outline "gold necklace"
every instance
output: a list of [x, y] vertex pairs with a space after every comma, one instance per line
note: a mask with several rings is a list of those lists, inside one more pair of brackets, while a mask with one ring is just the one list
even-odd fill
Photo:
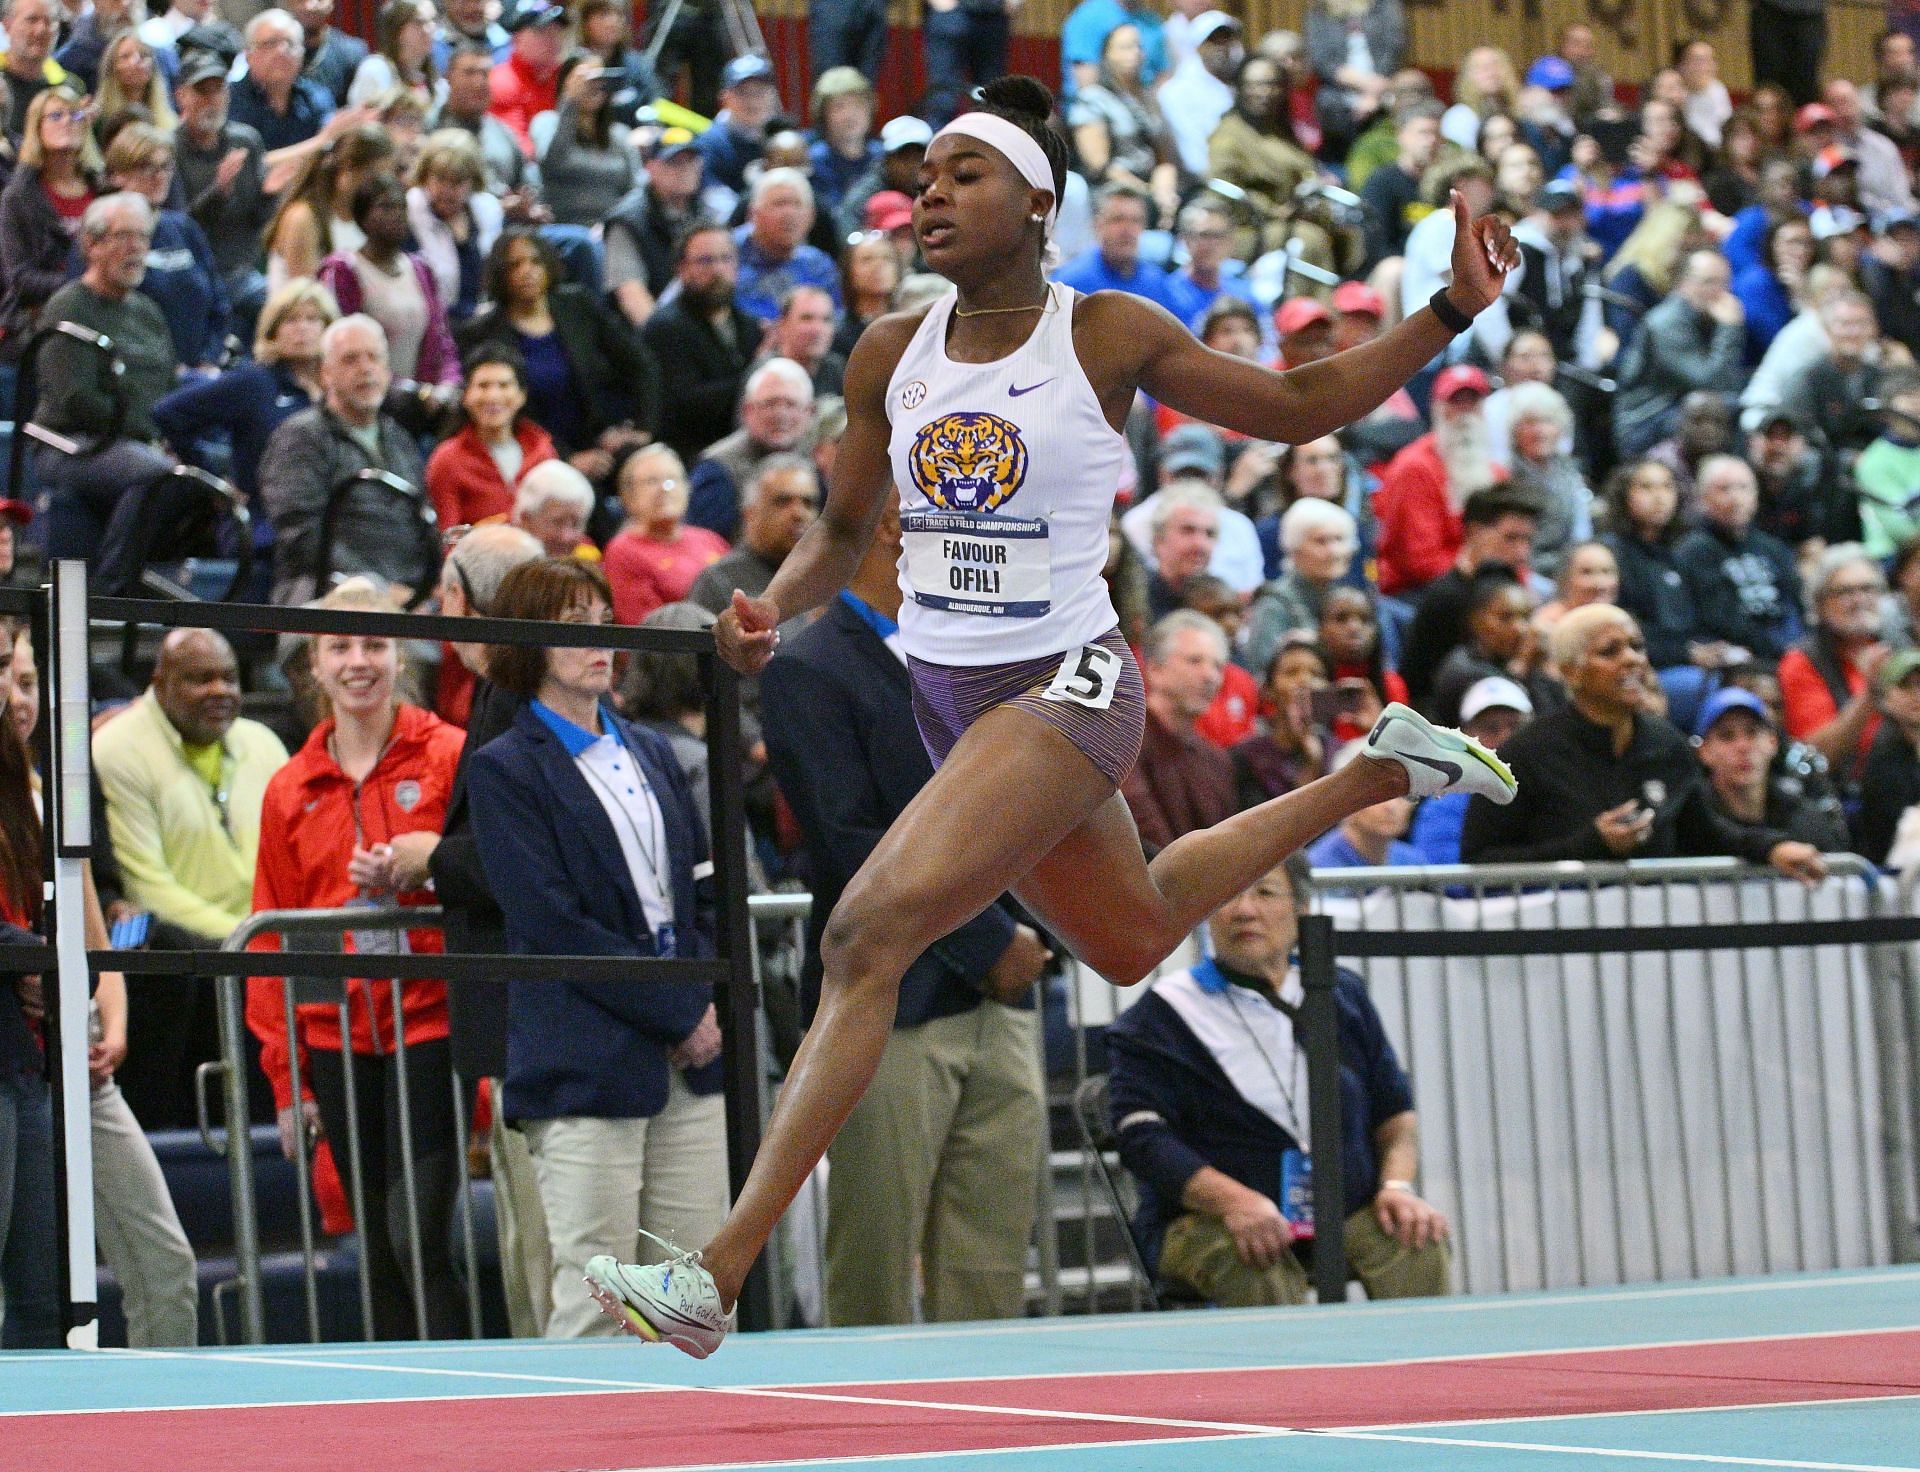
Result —
[[968, 318], [986, 315], [1032, 312], [1049, 312], [1054, 308], [1051, 294], [1046, 302], [1025, 306], [982, 309], [962, 309], [956, 305], [952, 314], [957, 317]]

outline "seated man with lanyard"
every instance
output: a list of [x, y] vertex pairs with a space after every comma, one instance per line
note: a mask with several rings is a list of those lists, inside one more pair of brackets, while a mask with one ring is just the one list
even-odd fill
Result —
[[[1162, 978], [1108, 1030], [1111, 1110], [1121, 1160], [1143, 1186], [1136, 1231], [1161, 1280], [1182, 1285], [1227, 1308], [1295, 1304], [1305, 1300], [1309, 1278], [1293, 1244], [1313, 1239], [1307, 1061], [1294, 1033], [1302, 989], [1293, 953], [1311, 882], [1305, 858], [1297, 853], [1208, 918], [1214, 958]], [[1411, 1088], [1359, 977], [1342, 970], [1337, 985], [1349, 1267], [1372, 1298], [1433, 1296], [1450, 1292], [1447, 1218], [1416, 1195], [1417, 1131]]]

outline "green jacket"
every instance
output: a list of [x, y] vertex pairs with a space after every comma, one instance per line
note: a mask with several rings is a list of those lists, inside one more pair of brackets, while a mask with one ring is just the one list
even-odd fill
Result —
[[1885, 559], [1920, 529], [1920, 448], [1902, 445], [1882, 437], [1867, 447], [1858, 458], [1854, 471], [1865, 547], [1870, 556]]

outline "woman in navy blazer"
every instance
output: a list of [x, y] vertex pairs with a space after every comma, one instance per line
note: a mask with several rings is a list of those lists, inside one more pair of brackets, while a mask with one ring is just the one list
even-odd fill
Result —
[[[589, 1256], [631, 1254], [643, 1231], [682, 1245], [703, 1241], [723, 1221], [728, 1202], [719, 1033], [709, 986], [700, 983], [516, 981], [511, 984], [504, 1113], [528, 1138], [554, 1253], [553, 1309], [547, 1336], [561, 1338], [615, 1330], [587, 1296], [582, 1272]], [[489, 653], [489, 678], [527, 700], [510, 729], [475, 754], [470, 765], [473, 823], [487, 880], [503, 911], [514, 953], [645, 957], [711, 955], [710, 926], [696, 899], [694, 871], [704, 845], [692, 798], [671, 749], [660, 736], [622, 721], [605, 701], [613, 667], [610, 650], [496, 646]], [[512, 570], [496, 596], [496, 617], [611, 624], [612, 596], [599, 569], [572, 559], [542, 558]]]

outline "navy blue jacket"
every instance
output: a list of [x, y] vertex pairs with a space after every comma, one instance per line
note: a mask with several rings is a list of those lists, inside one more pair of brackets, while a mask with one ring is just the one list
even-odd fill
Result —
[[156, 425], [181, 458], [196, 463], [196, 441], [219, 430], [229, 431], [232, 439], [231, 480], [258, 507], [258, 469], [270, 436], [284, 421], [315, 405], [285, 365], [247, 361], [212, 379], [194, 379], [160, 399], [152, 413]]
[[[529, 705], [518, 711], [510, 729], [476, 753], [467, 767], [473, 825], [490, 888], [504, 913], [510, 950], [521, 955], [653, 956], [653, 939], [613, 825], [566, 748]], [[665, 1107], [669, 1077], [668, 1054], [699, 1022], [712, 999], [711, 987], [693, 983], [513, 981], [510, 990], [505, 1107], [509, 1120], [561, 1117], [644, 1118]], [[666, 741], [603, 710], [602, 715], [639, 762], [662, 805], [681, 954], [713, 954], [697, 905], [693, 873], [701, 831], [685, 781]], [[710, 1095], [722, 1087], [718, 1058], [685, 1078], [693, 1092]]]
[[[164, 208], [156, 212], [146, 272], [138, 290], [157, 304], [165, 317], [178, 362], [185, 368], [217, 364], [223, 352], [231, 318], [229, 295], [207, 238], [200, 225], [182, 210]], [[79, 277], [85, 266], [77, 241], [69, 260], [70, 276]]]
[[[1156, 1263], [1165, 1226], [1186, 1212], [1180, 1197], [1192, 1175], [1208, 1165], [1278, 1202], [1282, 1155], [1298, 1143], [1276, 1121], [1247, 1102], [1172, 1005], [1150, 990], [1107, 1029], [1110, 1107], [1122, 1162], [1141, 1184], [1141, 1204], [1134, 1224], [1147, 1258]], [[1341, 1051], [1342, 1147], [1348, 1214], [1370, 1204], [1378, 1187], [1374, 1131], [1387, 1120], [1414, 1107], [1411, 1088], [1360, 977], [1342, 968], [1335, 988]]]
[[[835, 902], [893, 821], [932, 776], [933, 769], [914, 720], [908, 671], [875, 630], [844, 597], [834, 599], [820, 617], [784, 647], [759, 678], [762, 717], [770, 767], [804, 834], [812, 902], [801, 985], [802, 1016], [809, 1019], [818, 1002], [821, 974], [819, 939]], [[1015, 920], [998, 902], [930, 947], [909, 967], [901, 985], [894, 1026], [906, 1027], [971, 1010], [984, 999], [979, 985], [1013, 939]]]

